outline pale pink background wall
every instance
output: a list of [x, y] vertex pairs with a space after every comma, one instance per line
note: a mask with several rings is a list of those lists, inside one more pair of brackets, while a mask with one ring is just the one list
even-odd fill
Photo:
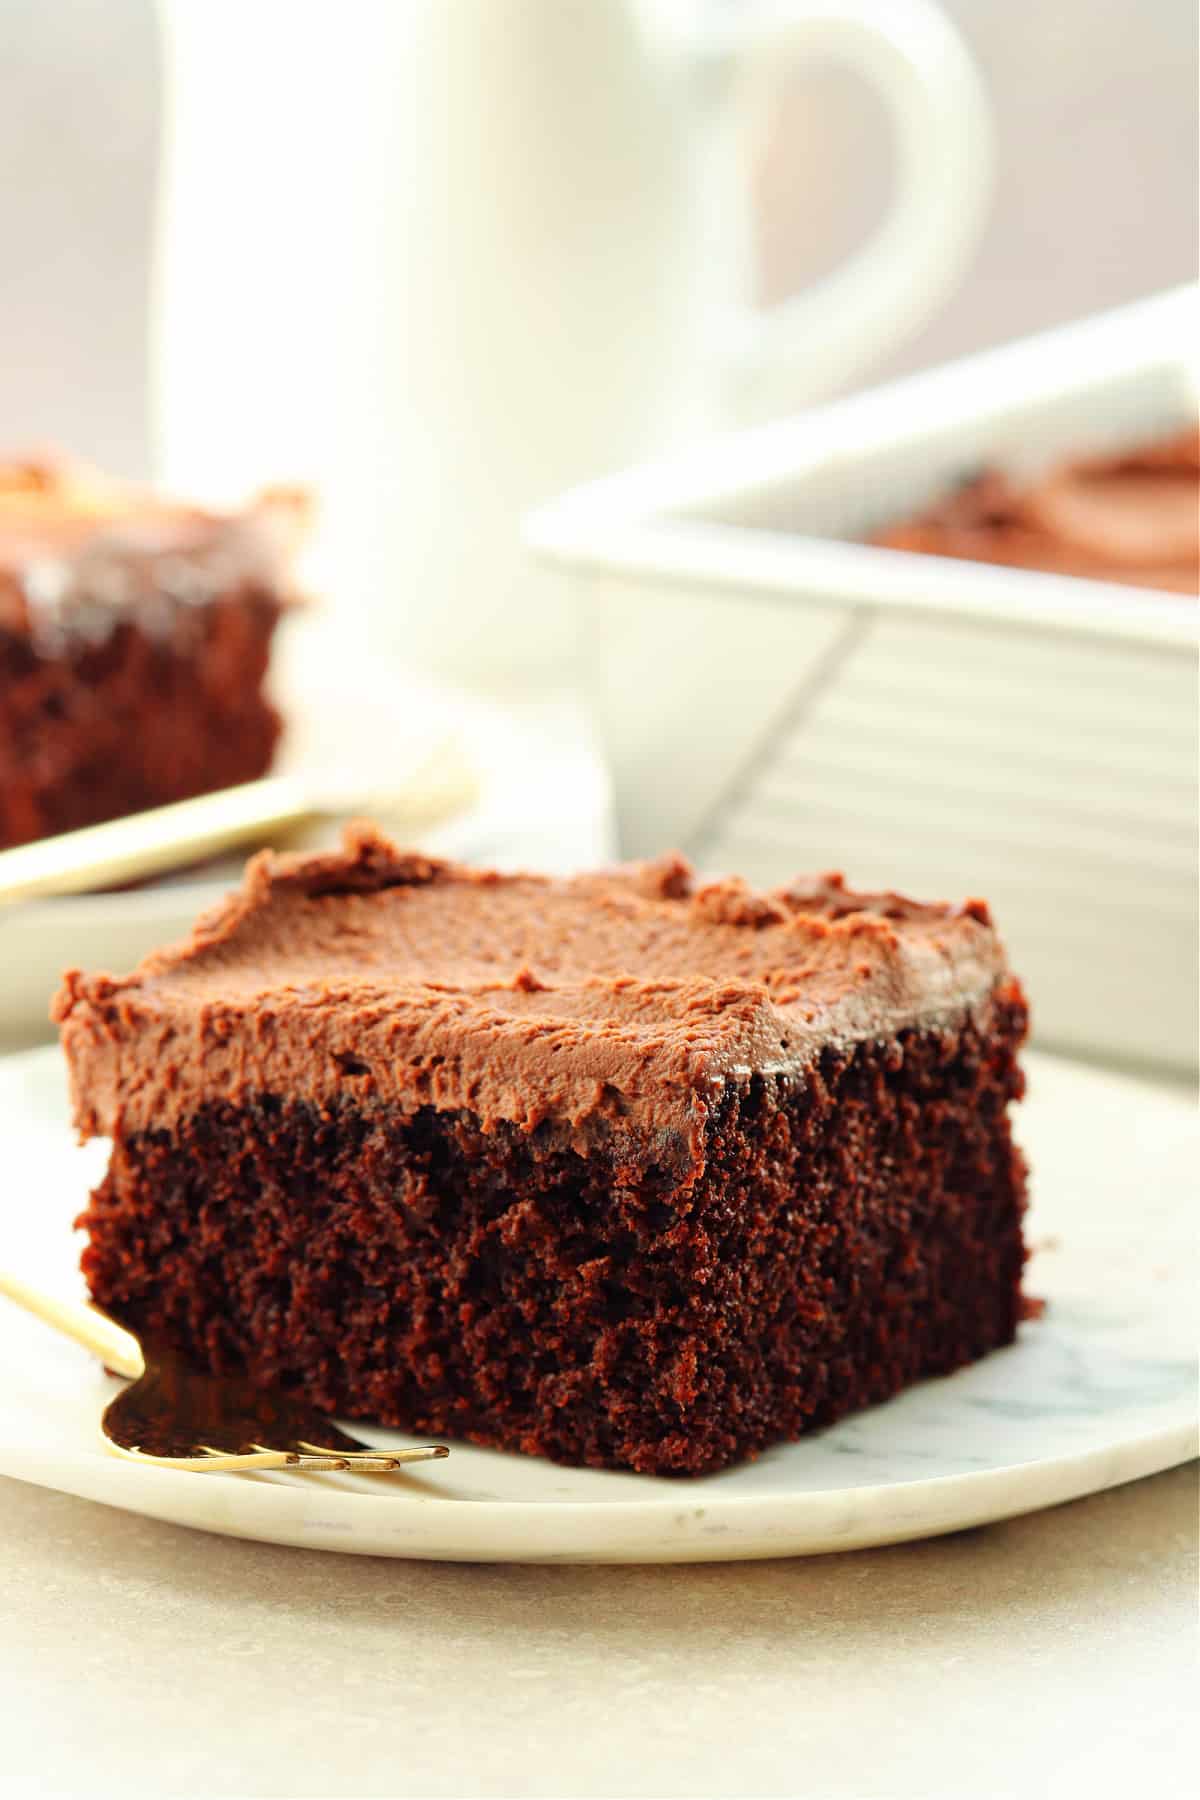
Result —
[[[989, 230], [967, 282], [934, 323], [893, 358], [889, 370], [915, 368], [1197, 276], [1198, 269], [1197, 40], [1199, 11], [1194, 0], [940, 0], [970, 44], [992, 97], [999, 138], [997, 184]], [[759, 179], [764, 294], [786, 292], [850, 244], [885, 204], [887, 140], [881, 121], [852, 80], [833, 72], [796, 86], [795, 99]]]
[[50, 443], [96, 458], [117, 472], [140, 473], [146, 464], [146, 345], [148, 252], [158, 128], [156, 45], [151, 0], [0, 0], [0, 451]]
[[[987, 240], [966, 285], [933, 325], [893, 360], [892, 368], [913, 367], [1194, 276], [1197, 269], [1197, 13], [1194, 0], [945, 0], [976, 52], [994, 100], [1000, 135], [1000, 180]], [[55, 440], [131, 474], [145, 469], [147, 274], [159, 105], [152, 0], [0, 0], [0, 445]], [[869, 223], [886, 190], [886, 141], [870, 106], [849, 81], [833, 71], [800, 82], [758, 177], [763, 292], [774, 295], [828, 263]], [[610, 0], [563, 0], [563, 4], [605, 5]]]

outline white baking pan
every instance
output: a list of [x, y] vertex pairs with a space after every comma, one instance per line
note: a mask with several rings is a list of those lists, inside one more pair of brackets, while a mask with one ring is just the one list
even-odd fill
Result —
[[855, 540], [919, 507], [987, 461], [1026, 471], [1070, 451], [1114, 448], [1180, 426], [1196, 415], [1196, 291], [1186, 288], [1004, 347], [576, 491], [535, 515], [527, 529], [534, 550], [567, 572], [580, 626], [580, 665], [614, 769], [624, 850], [637, 856], [679, 843], [706, 868], [736, 869], [759, 881], [783, 880], [799, 868], [843, 867], [857, 883], [883, 882], [927, 895], [987, 895], [1033, 998], [1037, 1035], [1047, 1044], [1112, 1059], [1189, 1068], [1196, 1062], [1197, 601], [1193, 598], [876, 549]]

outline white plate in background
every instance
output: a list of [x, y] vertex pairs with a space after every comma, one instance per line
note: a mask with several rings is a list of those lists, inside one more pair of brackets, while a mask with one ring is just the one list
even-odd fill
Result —
[[[1045, 1316], [1023, 1325], [1017, 1345], [734, 1470], [691, 1481], [587, 1471], [455, 1445], [449, 1458], [397, 1478], [229, 1476], [141, 1468], [107, 1454], [99, 1441], [98, 1416], [116, 1385], [82, 1350], [0, 1301], [0, 1473], [179, 1524], [267, 1542], [424, 1560], [682, 1562], [821, 1553], [918, 1538], [985, 1524], [1147, 1475], [1195, 1456], [1197, 1299], [1194, 1202], [1199, 1128], [1193, 1108], [1168, 1092], [1030, 1055], [1031, 1094], [1020, 1111], [1020, 1134], [1034, 1168], [1029, 1291], [1047, 1300]], [[61, 1060], [51, 1048], [0, 1061], [0, 1131], [6, 1150], [0, 1196], [0, 1254], [8, 1267], [55, 1293], [80, 1293], [73, 1222], [105, 1160], [104, 1144], [72, 1144]], [[400, 1434], [354, 1427], [375, 1442], [404, 1442]]]
[[[273, 684], [288, 724], [279, 769], [319, 771], [333, 759], [344, 765], [347, 745], [361, 758], [372, 788], [384, 787], [387, 766], [404, 769], [435, 743], [450, 738], [479, 783], [476, 802], [462, 814], [408, 839], [422, 849], [475, 863], [530, 867], [560, 874], [606, 861], [613, 852], [609, 783], [582, 710], [567, 696], [503, 707], [413, 677], [354, 664], [321, 630], [298, 620], [281, 634]], [[0, 927], [0, 1051], [20, 1048], [49, 1037], [48, 1006], [66, 966], [126, 972], [149, 950], [186, 934], [198, 913], [237, 883], [244, 856], [210, 868], [126, 892], [72, 896], [6, 909]]]

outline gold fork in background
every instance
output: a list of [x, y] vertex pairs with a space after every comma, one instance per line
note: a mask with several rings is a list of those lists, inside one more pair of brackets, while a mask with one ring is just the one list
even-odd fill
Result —
[[256, 1387], [241, 1375], [215, 1376], [197, 1370], [167, 1346], [137, 1336], [91, 1306], [45, 1295], [19, 1278], [0, 1270], [0, 1294], [93, 1353], [112, 1371], [131, 1382], [104, 1410], [100, 1428], [110, 1448], [121, 1457], [154, 1466], [200, 1471], [280, 1470], [387, 1474], [409, 1464], [445, 1458], [449, 1449], [439, 1445], [385, 1451], [373, 1450], [333, 1425], [325, 1414], [290, 1392]]
[[318, 783], [296, 775], [275, 776], [0, 851], [0, 905], [121, 885], [196, 864], [224, 852], [269, 844], [279, 848], [297, 833], [337, 818], [371, 817], [395, 835], [422, 831], [468, 809], [479, 797], [479, 776], [456, 740], [447, 737], [408, 763], [365, 781], [351, 773]]

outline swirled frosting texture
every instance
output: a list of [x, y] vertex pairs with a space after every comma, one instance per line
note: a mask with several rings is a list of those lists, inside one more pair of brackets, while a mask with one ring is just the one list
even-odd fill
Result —
[[986, 1002], [1007, 971], [984, 904], [922, 906], [890, 894], [854, 894], [832, 875], [763, 895], [734, 880], [700, 884], [679, 857], [563, 880], [482, 872], [401, 852], [369, 827], [358, 827], [335, 854], [253, 859], [242, 889], [200, 920], [189, 941], [151, 956], [128, 978], [68, 972], [54, 1004], [71, 1070], [76, 1120], [84, 1136], [159, 1127], [213, 1099], [241, 1102], [266, 1092], [326, 1105], [341, 1095], [414, 1109], [470, 1109], [487, 1129], [502, 1119], [528, 1131], [549, 1120], [583, 1143], [628, 1141], [665, 1160], [701, 1160], [704, 1123], [729, 1076], [803, 1069], [825, 1045], [889, 1036], [902, 1026], [950, 1024]]
[[1200, 590], [1200, 431], [1191, 429], [1176, 436], [1117, 455], [1060, 463], [1037, 481], [1021, 486], [999, 470], [987, 470], [920, 516], [881, 532], [873, 541], [887, 547], [1186, 593]]

